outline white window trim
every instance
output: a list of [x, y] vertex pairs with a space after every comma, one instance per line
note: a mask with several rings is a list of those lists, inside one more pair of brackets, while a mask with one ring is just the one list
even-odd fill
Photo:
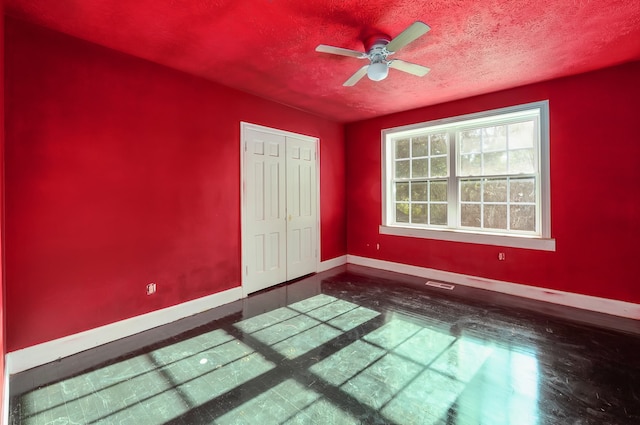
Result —
[[[555, 251], [556, 243], [551, 236], [549, 142], [549, 101], [541, 101], [437, 120], [382, 130], [381, 134], [382, 216], [382, 223], [379, 227], [379, 234], [414, 237], [438, 240], [530, 249], [548, 251]], [[540, 141], [540, 204], [541, 236], [495, 234], [456, 229], [428, 229], [416, 227], [409, 225], [389, 225], [387, 218], [391, 211], [392, 201], [386, 197], [391, 193], [390, 186], [392, 181], [387, 177], [388, 162], [391, 155], [391, 136], [397, 137], [399, 133], [406, 136], [423, 132], [425, 127], [435, 128], [462, 121], [473, 121], [477, 123], [490, 120], [493, 116], [508, 114], [515, 116], [534, 109], [539, 109]]]

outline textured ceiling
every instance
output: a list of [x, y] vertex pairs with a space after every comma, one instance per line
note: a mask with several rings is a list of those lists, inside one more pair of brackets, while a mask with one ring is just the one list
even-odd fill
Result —
[[[6, 0], [6, 14], [37, 24], [282, 103], [343, 122], [358, 120], [596, 69], [640, 58], [640, 0], [436, 0], [430, 1], [346, 0]], [[363, 40], [379, 32], [395, 36], [417, 19], [431, 25], [431, 31], [398, 52], [394, 57], [431, 67], [431, 72], [421, 79], [392, 69], [387, 80], [376, 83], [365, 78], [353, 87], [343, 87], [342, 83], [366, 62], [357, 59], [319, 53], [314, 50], [319, 43], [363, 51]]]

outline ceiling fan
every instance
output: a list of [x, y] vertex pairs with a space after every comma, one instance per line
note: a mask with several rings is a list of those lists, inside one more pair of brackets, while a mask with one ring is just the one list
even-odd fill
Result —
[[390, 40], [389, 36], [383, 35], [372, 38], [368, 44], [367, 53], [354, 50], [325, 45], [320, 45], [316, 47], [316, 51], [326, 53], [363, 59], [367, 58], [370, 60], [370, 64], [363, 66], [344, 83], [343, 86], [353, 86], [362, 78], [366, 75], [373, 81], [380, 81], [386, 78], [390, 67], [413, 75], [421, 77], [427, 74], [430, 69], [420, 65], [396, 59], [388, 59], [388, 56], [392, 55], [401, 48], [412, 42], [429, 31], [430, 27], [426, 24], [420, 21], [416, 21], [397, 36]]

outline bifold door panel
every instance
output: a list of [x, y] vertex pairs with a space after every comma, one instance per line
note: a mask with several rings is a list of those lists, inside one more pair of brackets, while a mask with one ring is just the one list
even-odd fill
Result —
[[246, 125], [243, 129], [243, 225], [242, 233], [243, 251], [243, 285], [248, 294], [316, 271], [317, 256], [317, 171], [316, 140], [292, 135]]

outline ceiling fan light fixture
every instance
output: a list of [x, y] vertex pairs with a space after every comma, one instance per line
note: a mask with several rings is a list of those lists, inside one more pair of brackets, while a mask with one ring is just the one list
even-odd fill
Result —
[[380, 81], [386, 78], [389, 72], [389, 68], [386, 62], [377, 62], [370, 65], [367, 70], [367, 74], [369, 79], [375, 81]]

